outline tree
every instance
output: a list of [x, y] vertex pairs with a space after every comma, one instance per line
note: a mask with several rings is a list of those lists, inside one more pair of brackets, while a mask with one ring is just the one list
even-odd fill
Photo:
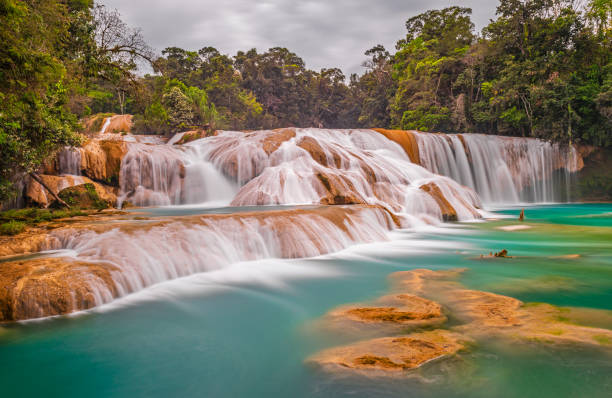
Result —
[[0, 180], [0, 201], [15, 195], [14, 184], [20, 176], [35, 173], [42, 161], [62, 145], [78, 145], [80, 138], [76, 135], [77, 119], [69, 110], [69, 90], [79, 86], [80, 68], [83, 64], [77, 44], [70, 41], [71, 30], [86, 31], [87, 18], [82, 18], [89, 10], [89, 2], [84, 1], [62, 2], [58, 1], [30, 2], [11, 0], [0, 0], [0, 83]]

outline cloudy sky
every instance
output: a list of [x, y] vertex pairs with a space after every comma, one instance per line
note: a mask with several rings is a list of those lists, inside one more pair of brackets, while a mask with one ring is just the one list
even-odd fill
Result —
[[405, 35], [404, 23], [407, 19], [429, 9], [458, 5], [473, 8], [472, 18], [479, 31], [494, 15], [497, 0], [481, 0], [448, 1], [440, 0], [221, 0], [101, 0], [102, 4], [119, 10], [125, 22], [134, 27], [142, 28], [145, 39], [158, 51], [171, 46], [194, 50], [207, 46], [212, 46], [229, 55], [233, 55], [239, 50], [247, 50], [254, 47], [261, 51], [277, 46], [287, 47], [305, 60], [307, 67], [316, 70], [326, 67], [340, 67], [345, 73], [362, 72], [361, 63], [365, 60], [364, 51], [379, 43], [392, 50], [396, 41]]

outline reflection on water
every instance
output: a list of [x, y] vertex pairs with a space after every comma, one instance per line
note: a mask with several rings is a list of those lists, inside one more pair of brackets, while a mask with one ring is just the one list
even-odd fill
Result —
[[[458, 228], [394, 232], [390, 242], [355, 247], [337, 254], [306, 260], [265, 260], [241, 263], [222, 271], [200, 274], [155, 286], [110, 307], [77, 316], [7, 326], [0, 330], [0, 357], [4, 365], [0, 377], [4, 396], [36, 397], [191, 397], [195, 396], [228, 397], [525, 397], [608, 397], [612, 387], [612, 355], [609, 351], [572, 345], [560, 347], [532, 342], [509, 346], [500, 341], [480, 341], [466, 353], [447, 361], [433, 362], [403, 377], [386, 378], [359, 377], [353, 374], [329, 374], [303, 364], [304, 359], [321, 349], [349, 342], [352, 337], [330, 334], [312, 327], [313, 322], [335, 306], [374, 299], [388, 292], [387, 276], [394, 271], [418, 268], [442, 269], [468, 267], [460, 281], [468, 287], [514, 296], [526, 302], [547, 302], [557, 305], [612, 310], [612, 229], [609, 224], [589, 224], [589, 220], [609, 220], [603, 214], [612, 212], [612, 205], [557, 205], [526, 208], [526, 222], [532, 229], [506, 232], [496, 227], [518, 223], [511, 220], [462, 225]], [[503, 248], [516, 258], [481, 260], [480, 255]], [[580, 323], [609, 328], [609, 319], [589, 320], [589, 313], [582, 312]], [[178, 209], [147, 209], [152, 216], [178, 215]], [[503, 211], [517, 217], [519, 208]], [[186, 212], [202, 209], [179, 209]]]

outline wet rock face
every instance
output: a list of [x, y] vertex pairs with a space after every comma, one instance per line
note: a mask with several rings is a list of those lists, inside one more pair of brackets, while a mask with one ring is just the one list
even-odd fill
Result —
[[420, 189], [428, 193], [435, 201], [438, 205], [442, 214], [443, 221], [458, 221], [457, 213], [455, 209], [446, 198], [443, 194], [438, 185], [434, 183], [429, 183], [421, 186]]
[[127, 152], [127, 143], [121, 141], [101, 140], [91, 140], [82, 148], [81, 167], [85, 175], [94, 180], [101, 181], [114, 186], [119, 186], [119, 180], [121, 164], [123, 158]]
[[373, 130], [385, 136], [386, 138], [395, 142], [401, 146], [409, 157], [411, 161], [416, 164], [420, 164], [420, 159], [418, 142], [415, 137], [413, 132], [409, 131], [398, 130], [394, 130], [380, 129], [378, 128]]
[[0, 322], [22, 320], [39, 317], [65, 314], [78, 310], [91, 308], [99, 304], [101, 299], [99, 289], [94, 289], [94, 283], [98, 286], [103, 285], [107, 287], [105, 294], [114, 297], [118, 294], [111, 274], [116, 268], [110, 264], [81, 262], [66, 258], [42, 258], [39, 259], [0, 263]]

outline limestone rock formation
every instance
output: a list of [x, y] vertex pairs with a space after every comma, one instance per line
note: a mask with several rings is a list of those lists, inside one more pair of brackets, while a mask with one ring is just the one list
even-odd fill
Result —
[[416, 164], [421, 164], [420, 162], [419, 147], [413, 131], [391, 130], [377, 128], [373, 130], [378, 132], [383, 135], [390, 140], [394, 141], [401, 146], [409, 157], [412, 162]]
[[[117, 200], [116, 195], [113, 191], [113, 188], [97, 183], [86, 177], [66, 175], [62, 176], [50, 175], [41, 175], [39, 176], [48, 187], [52, 189], [55, 194], [59, 194], [64, 189], [84, 184], [92, 184], [100, 198], [108, 202], [110, 206], [115, 206]], [[37, 182], [32, 179], [28, 183], [26, 190], [26, 199], [30, 205], [46, 208], [54, 202], [54, 199], [48, 191]]]
[[118, 186], [120, 173], [121, 162], [127, 151], [127, 145], [125, 142], [113, 140], [91, 140], [82, 147], [81, 167], [85, 175], [94, 180], [103, 181], [109, 185]]
[[[104, 263], [92, 263], [77, 261], [69, 258], [51, 257], [0, 263], [0, 322], [22, 320], [39, 317], [65, 314], [78, 310], [88, 309], [98, 304], [99, 286], [106, 285], [108, 294], [114, 297], [118, 294], [111, 274], [116, 268], [112, 265]], [[98, 288], [94, 289], [94, 282]]]
[[342, 306], [331, 311], [326, 316], [326, 322], [342, 328], [347, 327], [351, 323], [367, 325], [377, 324], [386, 326], [415, 327], [440, 324], [445, 322], [447, 318], [443, 315], [441, 305], [435, 302], [415, 295], [400, 293], [382, 297], [371, 303]]
[[321, 352], [310, 358], [308, 362], [324, 366], [334, 366], [347, 369], [364, 370], [401, 371], [413, 369], [433, 360], [452, 355], [465, 348], [465, 343], [469, 339], [462, 335], [444, 330], [435, 330], [419, 333], [414, 333], [402, 336], [381, 338], [363, 341], [350, 345], [332, 348]]

